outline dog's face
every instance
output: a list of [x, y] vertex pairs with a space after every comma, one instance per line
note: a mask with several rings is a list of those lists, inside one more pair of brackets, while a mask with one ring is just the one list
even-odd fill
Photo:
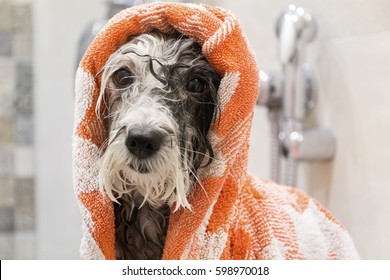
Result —
[[176, 209], [180, 207], [190, 207], [186, 197], [191, 187], [197, 178], [197, 170], [210, 162], [213, 156], [213, 151], [207, 136], [211, 125], [217, 115], [217, 91], [221, 78], [201, 54], [200, 48], [193, 40], [182, 37], [173, 37], [154, 32], [150, 34], [143, 34], [133, 38], [110, 57], [103, 70], [100, 96], [97, 109], [100, 113], [103, 105], [109, 128], [109, 138], [100, 162], [100, 184], [113, 201], [125, 194], [141, 193], [144, 202], [148, 202], [151, 206], [158, 207], [166, 203], [170, 205], [175, 204]]

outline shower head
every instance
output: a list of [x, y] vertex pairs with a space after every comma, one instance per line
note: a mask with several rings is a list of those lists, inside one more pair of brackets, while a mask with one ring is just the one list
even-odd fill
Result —
[[310, 13], [302, 8], [291, 4], [279, 17], [277, 21], [276, 28], [276, 33], [279, 39], [279, 57], [282, 64], [286, 64], [293, 61], [300, 46], [309, 42], [315, 37], [317, 30], [317, 24], [315, 20]]

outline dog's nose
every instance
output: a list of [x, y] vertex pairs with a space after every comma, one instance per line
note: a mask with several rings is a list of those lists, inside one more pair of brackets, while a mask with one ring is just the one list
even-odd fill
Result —
[[129, 131], [127, 138], [125, 142], [126, 146], [130, 153], [131, 153], [140, 159], [144, 159], [149, 157], [156, 153], [160, 148], [164, 138], [163, 134], [157, 131], [149, 129], [141, 128], [134, 128]]

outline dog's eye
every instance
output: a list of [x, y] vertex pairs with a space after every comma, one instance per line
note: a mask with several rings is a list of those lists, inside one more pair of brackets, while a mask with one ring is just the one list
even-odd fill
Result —
[[187, 85], [187, 90], [190, 92], [196, 93], [200, 93], [204, 91], [205, 90], [205, 86], [204, 82], [197, 78], [190, 80]]
[[131, 85], [129, 84], [132, 84], [134, 78], [132, 74], [129, 70], [125, 69], [120, 69], [116, 71], [113, 76], [113, 79], [117, 86], [124, 87]]

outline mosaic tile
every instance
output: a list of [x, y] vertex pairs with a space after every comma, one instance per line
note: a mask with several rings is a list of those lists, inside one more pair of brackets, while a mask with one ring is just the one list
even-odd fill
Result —
[[0, 119], [8, 119], [13, 117], [15, 112], [14, 107], [14, 96], [9, 92], [4, 92], [6, 93], [1, 94], [0, 105]]
[[32, 87], [33, 80], [32, 73], [32, 64], [31, 60], [25, 60], [21, 59], [16, 61], [16, 89], [18, 90], [27, 91], [31, 91]]
[[2, 176], [1, 178], [0, 176], [0, 207], [14, 207], [15, 201], [14, 190], [15, 192], [15, 180], [14, 178], [10, 176], [6, 177]]
[[24, 231], [20, 232], [16, 231], [14, 237], [14, 259], [21, 260], [28, 260], [35, 259], [35, 236], [33, 231]]
[[15, 243], [14, 240], [14, 236], [15, 235], [7, 233], [9, 234], [0, 233], [0, 259], [5, 260], [3, 259], [7, 259], [10, 260], [15, 258], [15, 252], [14, 247]]
[[14, 102], [15, 102], [15, 112], [17, 115], [30, 116], [32, 115], [33, 107], [33, 102], [32, 85], [33, 81], [32, 76], [32, 65], [31, 61], [27, 60], [19, 60], [16, 64], [16, 94]]
[[14, 231], [15, 227], [15, 212], [13, 207], [0, 207], [0, 233], [6, 233]]
[[0, 146], [4, 147], [7, 146], [11, 145], [15, 140], [15, 127], [14, 120], [9, 118], [0, 118]]
[[33, 119], [28, 117], [18, 116], [16, 120], [15, 132], [15, 136], [16, 144], [19, 145], [32, 145], [34, 141], [33, 142], [34, 134], [34, 126]]
[[1, 3], [1, 0], [0, 2], [0, 31], [10, 31], [12, 27], [12, 6], [7, 3]]
[[33, 147], [31, 146], [17, 146], [14, 150], [14, 175], [16, 178], [25, 179], [29, 179], [34, 177], [34, 154]]
[[32, 56], [33, 52], [32, 15], [31, 3], [19, 1], [0, 0], [0, 259], [34, 259], [35, 227], [34, 186], [33, 137], [34, 133], [33, 110], [33, 77]]
[[15, 65], [13, 58], [4, 57], [0, 57], [0, 118], [11, 118], [13, 115], [13, 92], [16, 84]]
[[34, 183], [33, 179], [17, 179], [15, 189], [15, 226], [16, 230], [33, 230], [35, 227], [35, 220], [34, 199], [35, 201], [34, 194]]
[[31, 5], [13, 5], [11, 11], [12, 9], [12, 32], [15, 33], [31, 33], [32, 31]]
[[5, 31], [0, 31], [0, 56], [11, 56], [12, 54], [12, 36], [11, 32]]
[[0, 57], [0, 97], [2, 100], [2, 95], [10, 92], [14, 90], [16, 82], [15, 65], [15, 63], [13, 59], [8, 57]]
[[27, 34], [21, 33], [22, 34], [16, 33], [18, 34], [13, 34], [13, 38], [12, 45], [13, 43], [13, 48], [12, 53], [13, 51], [13, 56], [19, 58], [31, 59], [32, 58], [33, 50], [33, 44], [32, 35], [31, 33]]
[[14, 175], [14, 156], [13, 151], [9, 148], [1, 148], [0, 151], [0, 176], [5, 177]]

